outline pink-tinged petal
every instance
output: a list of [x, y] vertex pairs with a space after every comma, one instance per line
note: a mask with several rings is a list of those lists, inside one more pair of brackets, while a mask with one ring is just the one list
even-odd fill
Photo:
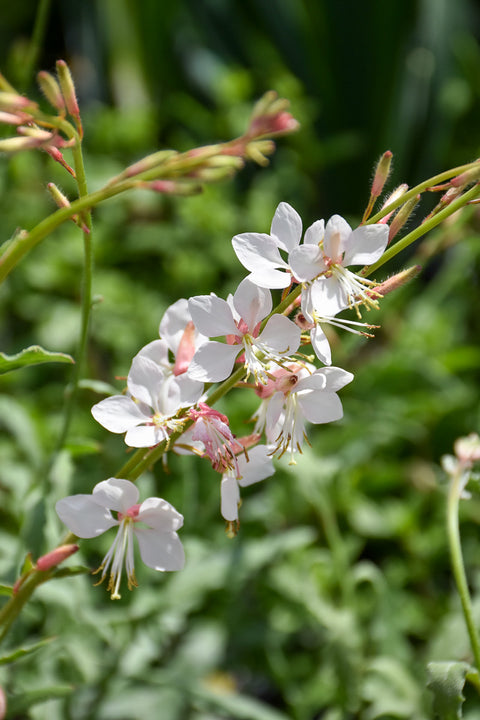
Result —
[[311, 290], [311, 299], [312, 307], [319, 316], [328, 317], [333, 317], [339, 312], [349, 306], [349, 299], [348, 294], [334, 275], [330, 277], [323, 277], [319, 278], [313, 282]]
[[328, 221], [325, 228], [324, 249], [325, 255], [335, 261], [339, 260], [345, 249], [345, 243], [352, 231], [350, 226], [345, 219], [338, 215], [333, 215]]
[[237, 345], [229, 345], [214, 341], [210, 341], [201, 346], [195, 354], [188, 371], [188, 376], [195, 380], [199, 380], [203, 382], [216, 382], [224, 380], [231, 374], [235, 360], [240, 351], [243, 346]]
[[283, 315], [275, 314], [268, 321], [258, 340], [260, 342], [272, 350], [282, 355], [289, 355], [293, 353], [298, 349], [301, 338], [301, 329], [294, 323]]
[[245, 233], [235, 236], [232, 240], [232, 244], [235, 252], [240, 262], [251, 272], [259, 276], [273, 269], [283, 268], [288, 271], [288, 266], [281, 256], [275, 239], [266, 234], [252, 233]]
[[149, 527], [162, 532], [173, 532], [182, 527], [184, 518], [181, 514], [177, 512], [171, 504], [160, 498], [152, 497], [146, 499], [141, 505], [138, 512], [137, 520], [147, 524]]
[[321, 362], [327, 365], [331, 365], [332, 360], [331, 357], [331, 350], [328, 339], [320, 326], [316, 325], [310, 332], [310, 340], [315, 353]]
[[344, 266], [355, 265], [365, 265], [374, 263], [381, 257], [388, 243], [389, 227], [387, 224], [375, 224], [358, 227], [354, 230], [348, 239], [345, 245], [345, 253], [343, 263]]
[[185, 557], [182, 544], [176, 533], [160, 532], [144, 528], [135, 527], [134, 532], [138, 540], [142, 561], [149, 567], [158, 571], [174, 571], [183, 569], [185, 562]]
[[246, 324], [250, 332], [253, 332], [258, 323], [266, 317], [271, 312], [272, 306], [271, 294], [269, 290], [258, 286], [246, 278], [239, 285], [233, 298], [233, 304], [236, 311]]
[[230, 475], [226, 475], [222, 477], [221, 486], [221, 513], [224, 519], [230, 522], [237, 521], [238, 519], [238, 504], [240, 500], [240, 495], [236, 478]]
[[298, 401], [302, 408], [305, 418], [310, 422], [316, 424], [321, 424], [335, 421], [343, 417], [343, 408], [340, 400], [335, 393], [319, 391], [314, 391], [298, 396]]
[[305, 282], [313, 279], [323, 272], [327, 270], [321, 250], [317, 245], [311, 244], [306, 245], [302, 245], [292, 251], [289, 256], [289, 262], [293, 276], [300, 282]]
[[175, 354], [187, 324], [192, 319], [188, 307], [188, 302], [186, 298], [181, 298], [167, 308], [160, 322], [159, 329], [160, 336], [168, 345], [171, 351]]
[[126, 445], [137, 448], [148, 447], [153, 447], [168, 438], [168, 434], [165, 428], [161, 426], [149, 425], [142, 425], [130, 429], [126, 434], [124, 440]]
[[300, 243], [302, 231], [302, 222], [298, 213], [287, 202], [283, 202], [278, 205], [273, 218], [271, 226], [271, 235], [278, 240], [278, 246], [285, 251], [289, 252]]
[[170, 365], [168, 353], [168, 346], [165, 340], [154, 340], [145, 346], [137, 353], [136, 357], [142, 356], [148, 358], [162, 367], [169, 367]]
[[133, 483], [127, 480], [119, 478], [111, 478], [97, 484], [92, 491], [92, 498], [96, 504], [108, 509], [124, 513], [131, 507], [137, 503], [139, 496], [139, 492], [137, 486]]
[[306, 231], [304, 238], [304, 244], [314, 244], [319, 245], [324, 239], [325, 227], [325, 223], [323, 219], [315, 221]]
[[136, 355], [133, 359], [127, 381], [128, 390], [134, 398], [157, 410], [157, 403], [167, 376], [166, 370], [148, 357]]
[[115, 433], [122, 433], [128, 430], [128, 429], [145, 421], [146, 417], [141, 408], [128, 396], [119, 395], [110, 397], [103, 400], [92, 407], [91, 412], [96, 421], [109, 431]]
[[232, 312], [227, 302], [213, 294], [192, 297], [189, 301], [189, 308], [194, 324], [200, 333], [209, 337], [215, 337], [230, 334], [235, 334], [237, 330], [233, 317]]
[[99, 505], [93, 500], [92, 495], [82, 494], [78, 494], [59, 500], [56, 504], [56, 511], [62, 522], [77, 536], [83, 538], [91, 538], [96, 537], [112, 527], [118, 525], [118, 521], [113, 518], [109, 510]]
[[238, 481], [239, 485], [243, 487], [256, 483], [274, 474], [275, 470], [269, 449], [264, 445], [258, 445], [248, 451], [248, 463], [245, 455], [238, 456], [238, 463], [241, 475]]
[[325, 388], [331, 392], [336, 392], [352, 381], [354, 377], [354, 374], [337, 367], [329, 367], [325, 368], [321, 368], [316, 373], [324, 376], [326, 380]]

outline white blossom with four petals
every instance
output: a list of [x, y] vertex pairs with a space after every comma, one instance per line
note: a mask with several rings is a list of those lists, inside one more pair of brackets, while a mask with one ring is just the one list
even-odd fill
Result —
[[[114, 541], [99, 568], [102, 572], [100, 582], [110, 573], [107, 590], [111, 591], [112, 600], [120, 598], [119, 590], [124, 563], [126, 568], [129, 590], [137, 585], [134, 566], [133, 536], [137, 538], [142, 560], [147, 566], [158, 571], [173, 571], [182, 569], [185, 561], [184, 550], [177, 533], [183, 524], [183, 516], [167, 501], [154, 497], [148, 498], [138, 505], [139, 493], [138, 488], [127, 479], [111, 478], [97, 484], [94, 488], [92, 494], [77, 494], [59, 500], [56, 504], [56, 511], [62, 521], [72, 533], [81, 538], [95, 538], [111, 528], [117, 526], [118, 531]], [[112, 511], [116, 513], [117, 517], [112, 516]]]

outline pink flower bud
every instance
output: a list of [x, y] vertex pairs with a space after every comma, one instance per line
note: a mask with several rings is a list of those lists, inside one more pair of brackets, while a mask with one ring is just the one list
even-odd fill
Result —
[[4, 720], [6, 716], [7, 708], [7, 701], [5, 692], [1, 686], [0, 688], [0, 720]]
[[[391, 193], [383, 203], [381, 207], [381, 211], [387, 207], [391, 204], [399, 199], [408, 189], [408, 184], [401, 184]], [[392, 212], [389, 213], [378, 222], [382, 223], [387, 223], [394, 211], [393, 209]]]
[[36, 565], [36, 569], [40, 571], [46, 571], [57, 566], [58, 565], [73, 554], [78, 551], [79, 547], [77, 544], [66, 544], [58, 547], [38, 559]]
[[80, 133], [82, 136], [82, 130], [79, 107], [77, 101], [75, 87], [71, 73], [65, 61], [59, 59], [56, 64], [57, 73], [60, 86], [68, 113], [75, 119]]
[[454, 450], [457, 457], [464, 466], [471, 467], [474, 462], [480, 460], [480, 436], [476, 433], [472, 433], [467, 436], [457, 439], [454, 444]]
[[375, 198], [379, 197], [388, 178], [390, 172], [392, 159], [393, 155], [391, 151], [386, 151], [379, 160], [377, 164], [371, 190], [371, 196]]
[[421, 266], [415, 265], [388, 278], [380, 284], [367, 293], [371, 292], [373, 297], [382, 296], [382, 297], [405, 284], [419, 274], [421, 270]]
[[473, 182], [478, 182], [480, 179], [480, 161], [477, 161], [477, 165], [462, 173], [451, 180], [450, 183], [453, 187], [462, 187], [469, 184]]
[[32, 109], [37, 107], [36, 103], [34, 103], [26, 97], [13, 92], [8, 92], [0, 91], [0, 109], [5, 110], [8, 112], [13, 112], [20, 110]]
[[407, 222], [419, 201], [421, 196], [419, 194], [409, 200], [402, 206], [400, 208], [394, 217], [390, 225], [388, 242], [392, 242], [391, 241], [405, 224]]

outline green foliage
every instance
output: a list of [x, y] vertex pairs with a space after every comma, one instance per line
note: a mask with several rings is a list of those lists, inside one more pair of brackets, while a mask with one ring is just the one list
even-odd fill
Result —
[[[384, 299], [367, 320], [382, 326], [371, 340], [332, 333], [334, 363], [355, 373], [355, 382], [341, 393], [345, 419], [310, 432], [311, 446], [293, 467], [281, 462], [274, 477], [243, 491], [240, 534], [228, 540], [220, 517], [218, 477], [204, 460], [173, 457], [167, 471], [157, 466], [138, 480], [143, 494], [164, 496], [184, 513], [185, 571], [166, 576], [138, 567], [139, 589], [114, 603], [84, 570], [98, 568], [110, 538], [81, 543], [80, 561], [57, 571], [58, 581], [41, 586], [10, 634], [2, 656], [17, 662], [1, 667], [0, 682], [9, 697], [9, 716], [41, 720], [106, 720], [161, 716], [162, 720], [253, 720], [426, 719], [432, 717], [431, 693], [426, 689], [428, 661], [435, 711], [440, 718], [458, 717], [465, 692], [469, 718], [480, 712], [479, 698], [464, 686], [470, 654], [450, 575], [445, 527], [445, 481], [438, 462], [457, 436], [479, 429], [479, 213], [473, 206], [386, 270], [417, 262], [424, 267], [419, 278]], [[85, 125], [87, 174], [94, 190], [130, 163], [160, 147], [182, 150], [242, 133], [252, 101], [271, 86], [290, 99], [302, 132], [280, 143], [269, 169], [250, 168], [232, 182], [209, 187], [200, 195], [180, 199], [137, 192], [108, 201], [95, 211], [95, 298], [87, 366], [68, 443], [52, 467], [48, 461], [59, 437], [71, 367], [47, 362], [2, 375], [0, 405], [0, 568], [5, 602], [21, 570], [27, 545], [34, 560], [57, 543], [64, 530], [54, 512], [55, 501], [72, 492], [86, 492], [129, 459], [122, 437], [109, 435], [91, 418], [90, 406], [106, 395], [121, 392], [133, 354], [157, 336], [162, 312], [177, 298], [214, 291], [224, 297], [244, 277], [229, 242], [236, 232], [267, 231], [276, 204], [287, 199], [308, 223], [339, 212], [358, 222], [368, 195], [368, 179], [374, 159], [388, 147], [396, 154], [391, 188], [478, 156], [479, 50], [469, 19], [478, 11], [473, 3], [438, 0], [399, 3], [283, 2], [113, 2], [53, 4], [39, 66], [49, 68], [57, 56], [72, 56]], [[55, 350], [41, 358], [67, 362], [77, 348], [82, 247], [78, 227], [65, 223], [21, 262], [1, 290], [2, 369], [26, 360], [34, 342]], [[0, 226], [5, 241], [20, 227], [29, 228], [54, 209], [44, 187], [51, 180], [73, 197], [73, 182], [45, 154], [21, 153], [0, 163]], [[2, 66], [15, 80], [37, 2], [17, 2], [0, 27]], [[478, 599], [479, 498], [475, 496], [461, 508], [467, 570]], [[222, 402], [238, 435], [250, 430], [243, 422], [255, 409], [256, 400], [237, 389]]]

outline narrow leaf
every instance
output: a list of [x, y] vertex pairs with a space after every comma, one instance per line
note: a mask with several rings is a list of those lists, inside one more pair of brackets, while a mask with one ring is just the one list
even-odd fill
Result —
[[35, 652], [47, 644], [50, 643], [53, 638], [47, 638], [33, 645], [26, 647], [18, 648], [7, 655], [0, 656], [0, 665], [8, 664]]
[[36, 365], [49, 362], [74, 363], [74, 359], [69, 355], [64, 353], [47, 351], [39, 346], [31, 346], [14, 355], [7, 355], [0, 352], [0, 375], [27, 366]]

